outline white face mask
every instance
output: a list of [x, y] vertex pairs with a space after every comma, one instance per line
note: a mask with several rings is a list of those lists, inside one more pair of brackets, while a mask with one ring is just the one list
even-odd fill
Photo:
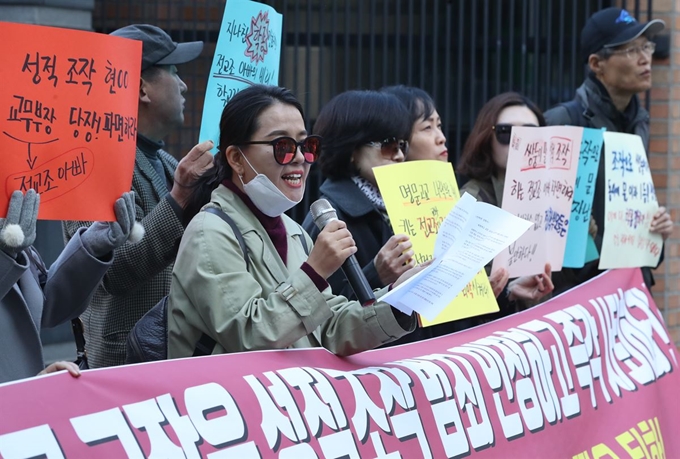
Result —
[[242, 176], [238, 176], [243, 186], [243, 190], [257, 208], [266, 215], [270, 217], [277, 217], [293, 207], [300, 202], [291, 200], [265, 175], [258, 173], [253, 167], [241, 151], [243, 157], [251, 168], [257, 175], [250, 181], [247, 184], [243, 182]]

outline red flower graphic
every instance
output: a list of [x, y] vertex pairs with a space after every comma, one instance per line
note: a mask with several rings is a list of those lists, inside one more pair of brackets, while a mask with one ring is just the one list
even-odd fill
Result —
[[260, 11], [259, 14], [251, 19], [251, 27], [249, 32], [245, 37], [247, 47], [244, 54], [251, 58], [251, 62], [257, 63], [263, 61], [268, 52], [269, 30], [269, 23], [268, 12], [264, 12]]

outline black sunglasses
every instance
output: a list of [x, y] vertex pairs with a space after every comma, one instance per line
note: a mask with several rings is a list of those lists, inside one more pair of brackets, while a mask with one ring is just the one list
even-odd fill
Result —
[[296, 154], [298, 147], [303, 154], [305, 163], [314, 163], [319, 157], [321, 146], [321, 137], [316, 135], [311, 135], [299, 142], [292, 138], [287, 136], [279, 137], [269, 141], [252, 141], [240, 143], [241, 145], [260, 144], [267, 144], [272, 146], [275, 160], [279, 165], [286, 165], [292, 162]]
[[496, 138], [499, 144], [504, 145], [510, 145], [511, 133], [513, 126], [534, 127], [539, 127], [534, 124], [513, 125], [509, 124], [498, 124], [492, 127], [495, 133]]
[[394, 137], [379, 141], [371, 141], [366, 144], [375, 147], [380, 147], [383, 155], [391, 157], [398, 153], [400, 149], [405, 157], [408, 153], [409, 147], [409, 142], [406, 140], [401, 140]]

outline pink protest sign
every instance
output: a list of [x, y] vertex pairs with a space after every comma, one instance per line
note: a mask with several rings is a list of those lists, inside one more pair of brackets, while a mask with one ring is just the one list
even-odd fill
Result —
[[508, 153], [502, 208], [534, 224], [526, 233], [494, 259], [493, 268], [503, 267], [508, 269], [511, 278], [544, 272], [545, 263], [550, 263], [553, 271], [561, 271], [574, 192], [583, 128], [567, 126], [541, 127], [513, 127]]
[[509, 458], [680, 457], [680, 408], [676, 394], [680, 385], [679, 356], [637, 268], [609, 272], [539, 306], [480, 327], [436, 339], [339, 358], [322, 349], [266, 351], [187, 359], [88, 371], [77, 379], [63, 373], [0, 386], [0, 458], [101, 458], [187, 457], [254, 458], [464, 458]]

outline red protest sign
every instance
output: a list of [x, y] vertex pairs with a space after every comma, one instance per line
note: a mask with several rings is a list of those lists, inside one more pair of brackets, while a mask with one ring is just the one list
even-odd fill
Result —
[[185, 359], [88, 371], [76, 379], [65, 373], [0, 385], [0, 458], [38, 457], [79, 458], [159, 457], [282, 458], [512, 458], [680, 457], [680, 408], [676, 394], [680, 381], [677, 351], [645, 286], [639, 269], [613, 270], [538, 307], [470, 330], [422, 342], [361, 353], [348, 358], [339, 358], [322, 349], [266, 351]]
[[141, 43], [102, 34], [57, 28], [0, 22], [0, 42], [11, 45], [3, 46], [0, 54], [3, 64], [0, 68], [0, 111], [3, 115], [0, 131], [0, 150], [3, 156], [0, 172], [0, 216], [5, 216], [12, 191], [34, 189], [41, 195], [39, 219], [74, 220], [114, 220], [113, 203], [124, 192], [130, 190], [134, 163], [137, 122], [137, 108], [141, 59]]

